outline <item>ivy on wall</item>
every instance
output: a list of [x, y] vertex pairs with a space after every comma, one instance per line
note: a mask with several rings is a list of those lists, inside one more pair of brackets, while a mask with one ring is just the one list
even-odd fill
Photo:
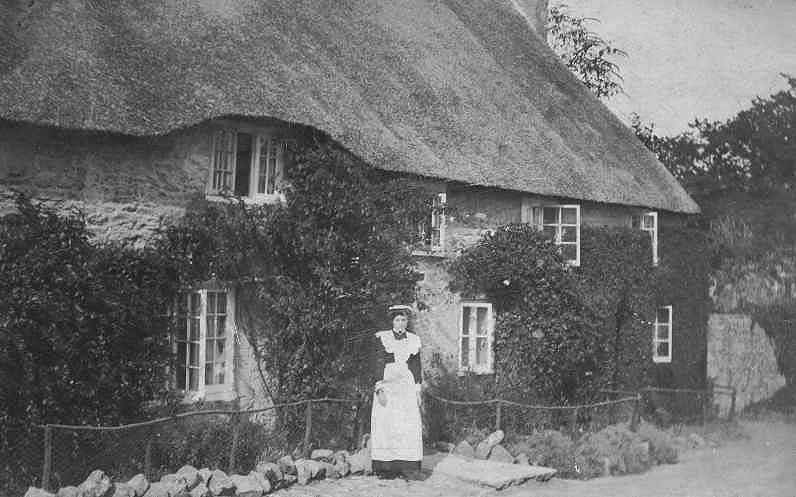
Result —
[[180, 223], [163, 230], [158, 249], [169, 255], [179, 270], [183, 286], [200, 285], [210, 278], [238, 288], [240, 326], [252, 345], [264, 386], [276, 402], [312, 396], [370, 394], [374, 380], [368, 378], [366, 345], [375, 330], [385, 326], [386, 310], [390, 304], [411, 301], [417, 277], [410, 249], [417, 235], [416, 223], [430, 212], [432, 199], [403, 178], [374, 169], [331, 142], [321, 138], [296, 153], [284, 188], [286, 203], [267, 206], [248, 206], [241, 202], [219, 203], [198, 202]]
[[661, 248], [666, 255], [657, 268], [652, 266], [650, 241], [647, 233], [627, 228], [582, 227], [581, 267], [573, 268], [564, 265], [554, 243], [529, 225], [510, 225], [483, 237], [478, 244], [466, 250], [451, 266], [451, 289], [462, 293], [463, 298], [485, 298], [494, 303], [496, 312], [494, 389], [506, 398], [529, 402], [570, 403], [593, 399], [601, 387], [631, 389], [657, 382], [659, 374], [652, 364], [652, 326], [657, 305], [675, 305], [685, 326], [676, 334], [693, 333], [684, 343], [695, 343], [694, 350], [704, 350], [704, 332], [709, 310], [707, 267], [707, 246], [683, 227], [679, 236], [667, 229], [661, 237], [670, 237]]

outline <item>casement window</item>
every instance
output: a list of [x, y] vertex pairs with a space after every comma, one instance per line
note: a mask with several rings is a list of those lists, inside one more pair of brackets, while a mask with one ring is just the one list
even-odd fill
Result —
[[530, 216], [524, 215], [531, 218], [527, 221], [551, 237], [560, 248], [562, 256], [569, 265], [580, 266], [580, 230], [581, 220], [580, 205], [550, 205], [530, 207]]
[[653, 265], [658, 265], [658, 213], [654, 211], [646, 212], [639, 215], [633, 216], [633, 227], [649, 233], [651, 241], [652, 251], [652, 261]]
[[177, 324], [174, 340], [174, 347], [177, 358], [175, 384], [179, 390], [195, 393], [210, 393], [228, 390], [232, 383], [233, 367], [233, 356], [232, 351], [234, 323], [234, 299], [231, 291], [201, 290], [181, 294], [177, 307]]
[[432, 252], [444, 250], [446, 221], [445, 223], [445, 209], [447, 201], [447, 197], [446, 193], [439, 193], [434, 197], [431, 211], [426, 219], [418, 225], [418, 229], [421, 242], [421, 250]]
[[268, 201], [278, 198], [280, 185], [283, 180], [289, 156], [288, 151], [294, 145], [294, 140], [277, 139], [261, 134], [232, 129], [218, 130], [213, 136], [212, 151], [211, 177], [208, 184], [208, 195], [233, 195], [252, 200]]
[[653, 334], [653, 361], [657, 363], [670, 363], [672, 359], [672, 329], [673, 319], [672, 306], [662, 306], [657, 308]]
[[493, 354], [494, 324], [492, 303], [481, 303], [469, 302], [461, 304], [459, 323], [459, 368], [461, 372], [471, 372], [479, 374], [493, 373]]

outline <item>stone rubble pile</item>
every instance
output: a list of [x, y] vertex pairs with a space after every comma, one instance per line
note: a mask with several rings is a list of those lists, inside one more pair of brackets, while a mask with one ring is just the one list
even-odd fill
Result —
[[69, 486], [61, 488], [54, 494], [40, 488], [30, 487], [23, 497], [259, 497], [279, 489], [288, 487], [294, 484], [305, 485], [311, 481], [327, 478], [342, 478], [349, 475], [371, 474], [370, 450], [366, 447], [352, 454], [347, 451], [334, 451], [326, 449], [315, 449], [307, 459], [285, 456], [275, 462], [262, 462], [246, 475], [233, 474], [229, 475], [220, 470], [205, 468], [197, 469], [189, 465], [184, 466], [175, 473], [162, 476], [158, 482], [149, 482], [143, 474], [138, 474], [126, 482], [113, 482], [102, 470], [94, 470], [80, 486]]

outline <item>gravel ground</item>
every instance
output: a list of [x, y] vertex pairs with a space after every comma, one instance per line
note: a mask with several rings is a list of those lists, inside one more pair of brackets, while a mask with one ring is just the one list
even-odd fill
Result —
[[273, 495], [284, 497], [430, 497], [457, 496], [462, 497], [489, 496], [512, 497], [529, 496], [544, 497], [796, 497], [796, 425], [770, 422], [750, 422], [743, 425], [750, 438], [742, 440], [731, 441], [716, 449], [707, 448], [689, 451], [681, 455], [681, 463], [657, 467], [644, 474], [601, 478], [588, 481], [560, 480], [556, 479], [543, 483], [534, 482], [500, 491], [472, 486], [434, 473], [426, 481], [381, 480], [371, 477], [354, 477], [336, 481], [329, 480], [280, 491]]

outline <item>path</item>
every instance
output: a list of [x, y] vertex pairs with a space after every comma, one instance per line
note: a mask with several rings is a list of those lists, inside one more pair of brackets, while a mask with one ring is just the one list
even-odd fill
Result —
[[644, 474], [579, 481], [554, 479], [545, 483], [533, 482], [500, 492], [472, 486], [436, 474], [423, 482], [385, 481], [370, 477], [357, 477], [335, 481], [327, 480], [304, 487], [296, 487], [273, 494], [280, 497], [477, 497], [598, 497], [602, 496], [621, 497], [796, 497], [796, 425], [777, 423], [746, 423], [745, 428], [751, 439], [730, 442], [718, 449], [702, 449], [684, 453], [679, 464], [656, 467]]

